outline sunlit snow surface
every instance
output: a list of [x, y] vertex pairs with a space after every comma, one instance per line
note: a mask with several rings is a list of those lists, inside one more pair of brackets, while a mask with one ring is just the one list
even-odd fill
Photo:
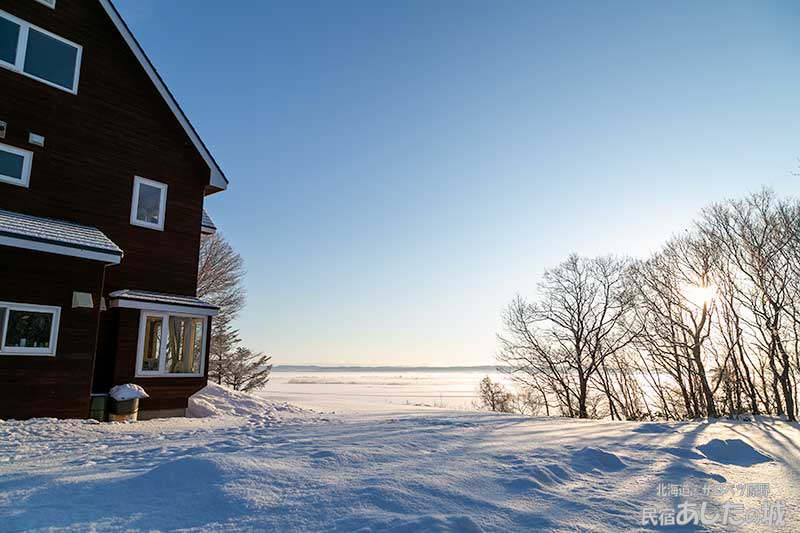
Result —
[[[84, 421], [33, 420], [0, 422], [0, 531], [125, 531], [129, 530], [252, 531], [468, 532], [477, 531], [673, 531], [678, 529], [641, 527], [642, 509], [658, 501], [658, 484], [695, 481], [716, 486], [769, 482], [771, 498], [787, 501], [785, 531], [800, 531], [800, 448], [800, 430], [782, 422], [649, 424], [543, 419], [409, 407], [343, 415], [320, 414], [262, 400], [239, 397], [228, 398], [218, 389], [208, 396], [237, 411], [241, 416], [225, 415], [219, 407], [212, 417], [147, 421], [134, 424], [94, 424]], [[708, 528], [717, 531], [743, 531], [747, 528]], [[718, 504], [728, 496], [711, 496]], [[704, 530], [693, 526], [683, 531]]]

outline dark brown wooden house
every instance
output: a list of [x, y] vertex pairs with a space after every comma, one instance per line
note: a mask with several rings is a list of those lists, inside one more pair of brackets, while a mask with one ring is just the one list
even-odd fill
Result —
[[37, 417], [84, 418], [90, 414], [90, 394], [103, 394], [116, 384], [137, 383], [151, 395], [140, 404], [140, 417], [183, 415], [190, 395], [206, 385], [210, 322], [217, 309], [195, 297], [200, 234], [215, 229], [203, 209], [204, 197], [226, 189], [228, 181], [109, 0], [0, 0], [0, 419]]

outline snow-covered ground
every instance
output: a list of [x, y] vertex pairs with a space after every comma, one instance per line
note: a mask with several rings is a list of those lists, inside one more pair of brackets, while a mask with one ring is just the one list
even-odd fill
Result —
[[[785, 501], [784, 528], [752, 526], [692, 526], [683, 530], [740, 531], [800, 531], [800, 430], [783, 422], [650, 424], [544, 419], [419, 408], [344, 415], [322, 415], [285, 405], [213, 389], [193, 406], [194, 413], [212, 417], [145, 421], [133, 424], [103, 424], [45, 419], [0, 422], [0, 531], [125, 531], [129, 530], [254, 531], [464, 532], [483, 531], [623, 531], [675, 529], [641, 525], [643, 512], [657, 505], [670, 507], [681, 501], [712, 502], [707, 511], [719, 512], [721, 503], [729, 500], [747, 510], [760, 509], [768, 500], [776, 512]], [[668, 495], [686, 481], [700, 492], [686, 497]], [[764, 499], [762, 484], [768, 484], [769, 500]]]

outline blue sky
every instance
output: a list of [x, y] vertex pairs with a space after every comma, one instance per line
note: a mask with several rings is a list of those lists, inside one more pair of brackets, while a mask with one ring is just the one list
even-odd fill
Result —
[[285, 1], [238, 0], [225, 9], [211, 0], [116, 0], [117, 6], [231, 180], [231, 188], [206, 202], [214, 220], [247, 262], [248, 307], [238, 325], [246, 345], [270, 353], [277, 364], [320, 363], [465, 365], [494, 363], [500, 311], [515, 294], [532, 295], [542, 272], [572, 252], [588, 255], [616, 253], [642, 257], [685, 226], [705, 204], [768, 186], [785, 195], [800, 193], [800, 178], [793, 175], [800, 152], [800, 67], [800, 5], [795, 2], [665, 2]]

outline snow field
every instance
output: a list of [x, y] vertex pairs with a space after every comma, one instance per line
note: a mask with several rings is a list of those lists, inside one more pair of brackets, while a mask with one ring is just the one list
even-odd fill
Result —
[[659, 500], [656, 492], [660, 483], [702, 482], [718, 486], [758, 482], [770, 483], [771, 497], [787, 501], [786, 531], [800, 530], [800, 472], [798, 427], [777, 421], [658, 424], [619, 423], [526, 417], [423, 409], [341, 416], [325, 415], [212, 387], [193, 401], [193, 413], [213, 417], [155, 420], [128, 425], [44, 419], [0, 422], [0, 525], [2, 531], [327, 531], [394, 532], [566, 531], [601, 532], [669, 530], [641, 527], [642, 508]]

